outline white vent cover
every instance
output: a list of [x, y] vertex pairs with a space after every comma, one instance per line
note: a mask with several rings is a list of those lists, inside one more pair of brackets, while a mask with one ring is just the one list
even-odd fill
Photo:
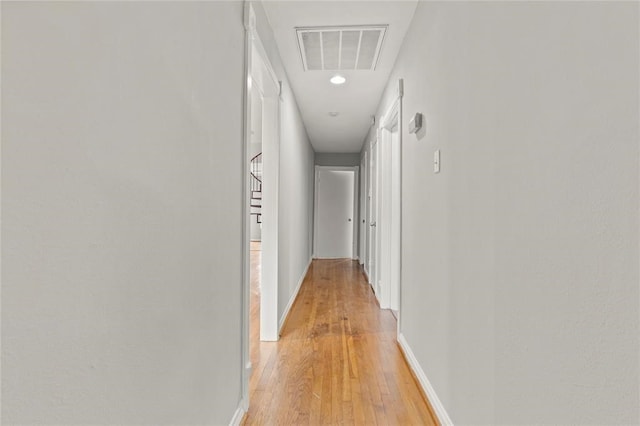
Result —
[[303, 64], [305, 71], [322, 70], [375, 70], [387, 26], [383, 25], [371, 26], [331, 27], [314, 27], [296, 28], [297, 38]]

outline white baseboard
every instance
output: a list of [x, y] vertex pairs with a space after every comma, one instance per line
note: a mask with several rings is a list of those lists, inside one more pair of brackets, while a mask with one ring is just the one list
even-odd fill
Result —
[[278, 335], [280, 335], [283, 326], [286, 320], [296, 298], [298, 294], [302, 284], [307, 274], [313, 258], [310, 258], [306, 267], [302, 274], [296, 287], [279, 321], [278, 328]]
[[417, 360], [404, 335], [401, 332], [398, 336], [398, 342], [411, 368], [418, 380], [432, 407], [439, 422], [444, 426], [453, 425], [453, 423], [429, 381], [424, 371]]
[[374, 286], [374, 293], [381, 309], [389, 309], [388, 303], [383, 303], [383, 298], [381, 289], [385, 288], [383, 283], [381, 283], [379, 279], [378, 282], [376, 286]]
[[241, 400], [235, 413], [229, 424], [229, 426], [240, 426], [247, 409], [244, 399], [242, 400]]

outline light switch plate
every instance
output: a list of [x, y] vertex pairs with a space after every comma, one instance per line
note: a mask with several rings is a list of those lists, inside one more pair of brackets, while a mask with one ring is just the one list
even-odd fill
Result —
[[434, 173], [439, 173], [440, 171], [440, 150], [436, 150], [434, 153]]

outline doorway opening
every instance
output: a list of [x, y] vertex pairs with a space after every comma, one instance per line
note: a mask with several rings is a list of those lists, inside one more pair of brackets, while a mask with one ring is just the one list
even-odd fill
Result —
[[401, 207], [400, 202], [401, 191], [400, 178], [400, 156], [401, 154], [399, 136], [399, 128], [397, 118], [391, 129], [385, 131], [390, 143], [390, 172], [389, 179], [390, 193], [389, 197], [390, 205], [390, 228], [389, 243], [390, 249], [389, 264], [389, 307], [397, 320], [398, 314], [400, 302], [400, 269], [401, 231], [400, 227], [401, 223], [400, 211]]
[[371, 205], [372, 211], [372, 228], [376, 230], [370, 233], [371, 239], [376, 241], [371, 251], [372, 257], [370, 264], [372, 264], [376, 292], [381, 308], [390, 309], [398, 321], [398, 331], [400, 326], [401, 296], [401, 239], [402, 231], [401, 222], [402, 188], [401, 184], [402, 174], [402, 151], [401, 118], [402, 80], [398, 84], [398, 95], [382, 118], [376, 142], [371, 148], [371, 174], [372, 180], [371, 193], [373, 201]]
[[250, 84], [259, 91], [261, 103], [259, 126], [261, 138], [261, 176], [260, 221], [261, 272], [260, 293], [260, 340], [267, 341], [278, 341], [277, 297], [278, 273], [278, 212], [279, 158], [279, 86], [266, 55], [261, 53], [262, 49], [259, 39], [254, 38], [252, 46]]
[[261, 240], [262, 226], [262, 199], [263, 179], [262, 132], [262, 111], [263, 103], [262, 94], [256, 84], [253, 84], [253, 77], [250, 90], [251, 92], [251, 124], [249, 148], [249, 174], [250, 232], [251, 250], [259, 249]]
[[245, 6], [245, 69], [246, 83], [244, 101], [244, 153], [242, 170], [244, 174], [243, 279], [243, 328], [242, 339], [243, 369], [243, 405], [246, 411], [249, 403], [249, 381], [251, 374], [252, 345], [257, 347], [258, 341], [278, 341], [277, 299], [278, 295], [278, 216], [280, 105], [280, 85], [256, 29], [255, 13], [251, 4], [247, 2]]

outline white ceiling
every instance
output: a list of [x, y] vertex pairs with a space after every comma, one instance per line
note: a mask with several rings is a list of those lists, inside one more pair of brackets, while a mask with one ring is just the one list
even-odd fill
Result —
[[[371, 124], [371, 116], [375, 114], [376, 109], [417, 4], [417, 0], [407, 1], [316, 1], [311, 0], [283, 1], [272, 1], [264, 0], [263, 4], [272, 28], [277, 45], [315, 152], [359, 152]], [[388, 25], [375, 70], [304, 71], [295, 28], [297, 27], [373, 25]], [[330, 83], [329, 79], [338, 72], [348, 80], [338, 87]], [[330, 117], [328, 112], [340, 112], [337, 117]]]

